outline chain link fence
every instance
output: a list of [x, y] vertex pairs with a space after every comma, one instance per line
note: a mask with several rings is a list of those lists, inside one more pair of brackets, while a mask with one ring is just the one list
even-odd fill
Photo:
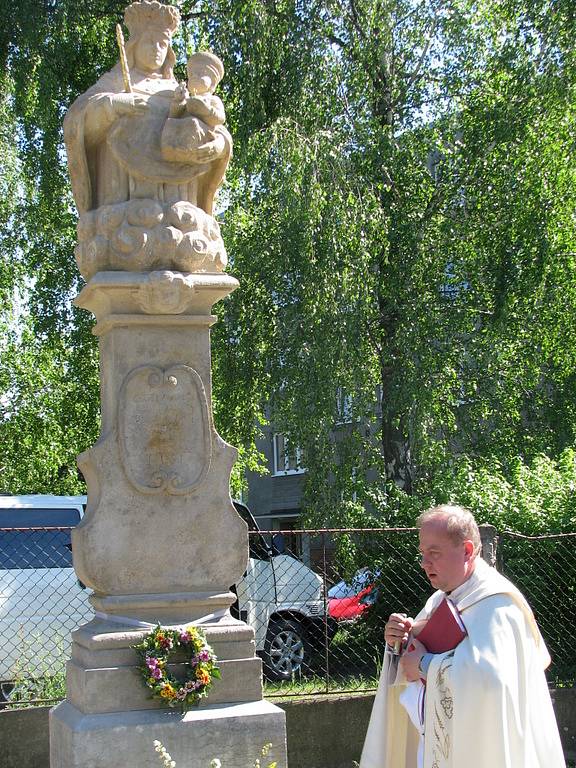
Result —
[[[413, 529], [327, 529], [274, 532], [262, 532], [276, 553], [268, 560], [276, 585], [276, 597], [265, 609], [264, 590], [254, 590], [255, 600], [262, 608], [247, 620], [255, 627], [257, 645], [263, 657], [266, 679], [266, 696], [301, 696], [322, 693], [360, 692], [375, 689], [384, 650], [383, 623], [392, 610], [401, 610], [414, 615], [431, 591], [418, 564], [417, 537]], [[290, 604], [289, 597], [298, 595], [306, 583], [310, 590], [315, 576], [316, 599]]]
[[[232, 611], [254, 628], [257, 651], [263, 658], [266, 697], [294, 697], [325, 693], [357, 693], [375, 689], [384, 648], [383, 625], [393, 610], [415, 616], [432, 591], [419, 565], [417, 529], [382, 529], [335, 529], [250, 532], [250, 560], [245, 576], [235, 587], [238, 599]], [[70, 647], [70, 632], [93, 617], [87, 590], [79, 583], [71, 566], [70, 528], [0, 529], [0, 686], [11, 701], [55, 701], [65, 696], [64, 666]], [[507, 532], [500, 534], [497, 551], [499, 568], [523, 591], [534, 610], [554, 661], [547, 674], [552, 685], [575, 685], [576, 663], [571, 652], [576, 638], [573, 619], [576, 608], [576, 533], [532, 538]]]
[[499, 537], [498, 550], [498, 567], [524, 594], [531, 606], [552, 658], [552, 662], [547, 674], [550, 683], [555, 686], [567, 687], [576, 685], [576, 661], [573, 650], [576, 643], [576, 625], [574, 620], [576, 613], [576, 533], [571, 533], [531, 537], [505, 530]]
[[[274, 650], [277, 657], [284, 659], [286, 670], [283, 680], [267, 683], [267, 696], [300, 696], [308, 694], [347, 692], [351, 693], [375, 689], [384, 648], [383, 627], [390, 613], [398, 610], [414, 617], [433, 591], [419, 565], [418, 529], [388, 529], [306, 530], [280, 532], [285, 541], [285, 554], [308, 563], [321, 577], [326, 587], [325, 633], [321, 642], [307, 645], [305, 636], [293, 632], [277, 637]], [[521, 589], [533, 609], [552, 658], [547, 677], [552, 686], [573, 686], [576, 682], [576, 661], [572, 652], [576, 636], [573, 618], [576, 611], [576, 533], [529, 537], [505, 531], [493, 542], [499, 569]], [[292, 676], [288, 675], [290, 651], [291, 644], [293, 661]], [[266, 532], [273, 542], [279, 533]]]
[[65, 696], [64, 670], [71, 643], [70, 632], [93, 616], [86, 589], [79, 583], [72, 566], [71, 541], [71, 526], [64, 527], [0, 528], [0, 690], [4, 698], [11, 696], [13, 700], [41, 701], [56, 700]]

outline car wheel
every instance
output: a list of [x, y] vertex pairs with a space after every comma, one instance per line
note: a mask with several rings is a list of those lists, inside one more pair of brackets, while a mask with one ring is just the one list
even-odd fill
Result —
[[300, 623], [290, 620], [280, 619], [271, 623], [268, 629], [264, 649], [263, 659], [266, 676], [273, 680], [290, 680], [294, 675], [302, 672], [309, 664], [311, 652], [306, 633]]

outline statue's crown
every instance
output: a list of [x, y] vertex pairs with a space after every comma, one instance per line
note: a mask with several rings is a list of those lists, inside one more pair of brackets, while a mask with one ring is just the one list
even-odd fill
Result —
[[167, 30], [170, 34], [174, 34], [180, 23], [180, 14], [177, 8], [162, 4], [156, 0], [138, 0], [140, 1], [134, 2], [125, 9], [124, 18], [127, 27], [132, 37], [150, 28], [159, 28]]

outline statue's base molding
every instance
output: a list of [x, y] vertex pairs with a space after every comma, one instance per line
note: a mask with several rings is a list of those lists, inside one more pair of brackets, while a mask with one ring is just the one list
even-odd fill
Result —
[[105, 595], [92, 594], [88, 599], [98, 614], [104, 614], [113, 621], [120, 623], [125, 619], [153, 624], [160, 623], [166, 626], [175, 626], [195, 622], [215, 621], [222, 618], [236, 599], [236, 595], [232, 592], [201, 591], [203, 592], [186, 592], [159, 594]]

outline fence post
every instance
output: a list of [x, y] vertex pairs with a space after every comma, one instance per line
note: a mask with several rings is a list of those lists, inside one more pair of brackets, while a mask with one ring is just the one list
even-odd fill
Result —
[[483, 558], [490, 566], [495, 567], [497, 563], [497, 557], [498, 537], [496, 528], [494, 526], [487, 524], [480, 524], [479, 527], [482, 545], [481, 553]]

